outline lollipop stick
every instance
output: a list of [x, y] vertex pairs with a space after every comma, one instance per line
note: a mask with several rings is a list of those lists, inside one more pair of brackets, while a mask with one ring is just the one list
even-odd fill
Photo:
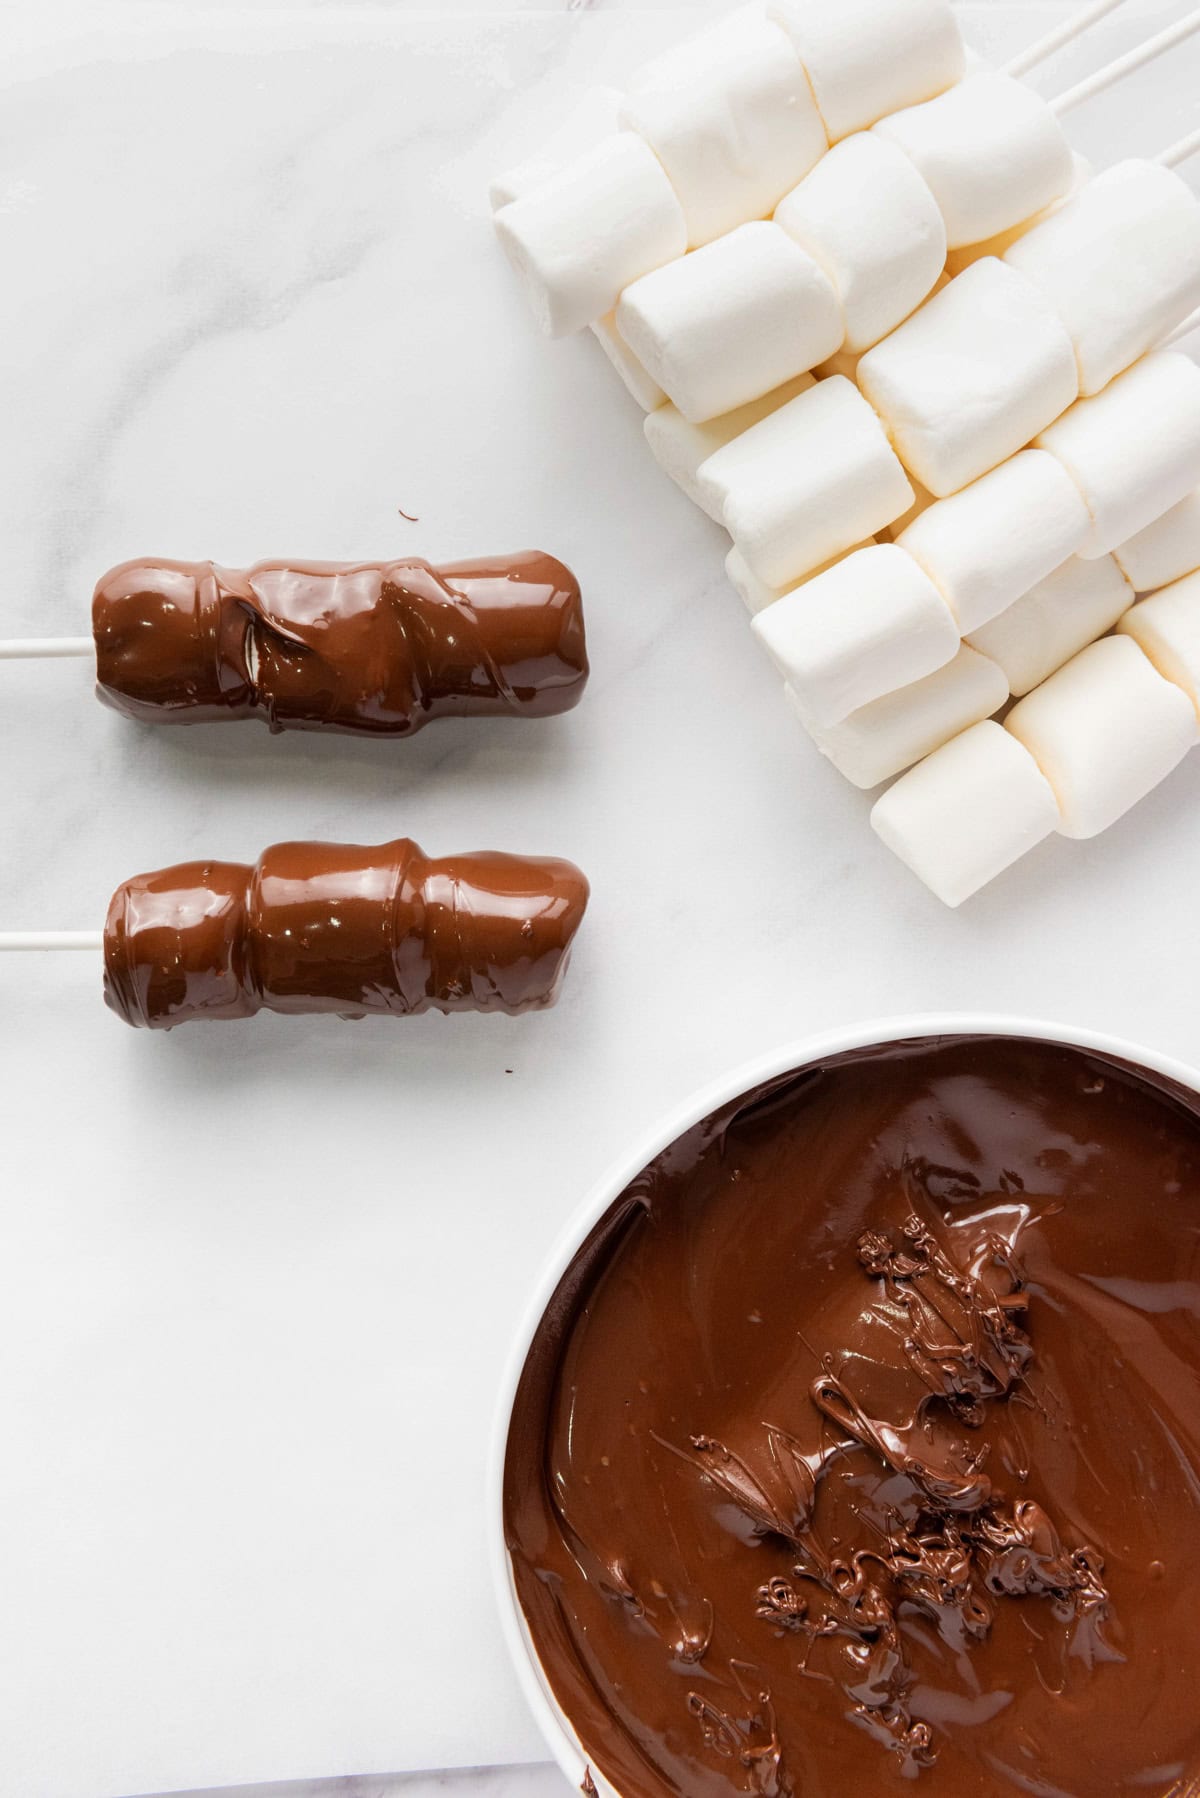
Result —
[[1163, 167], [1174, 168], [1200, 151], [1200, 129], [1189, 134], [1163, 152], [1156, 159]]
[[91, 931], [53, 931], [49, 932], [0, 932], [0, 952], [24, 950], [42, 951], [49, 950], [81, 950], [98, 951], [103, 948], [103, 933]]
[[93, 637], [40, 638], [0, 640], [0, 660], [60, 657], [80, 657], [94, 655], [95, 647]]
[[1184, 41], [1200, 30], [1200, 8], [1128, 53], [1085, 79], [1050, 103], [1052, 111], [1061, 116], [1106, 90]]
[[1005, 73], [1014, 76], [1022, 76], [1084, 33], [1094, 24], [1124, 4], [1124, 0], [1094, 0], [1093, 4], [1088, 5], [1075, 15], [1050, 31], [1005, 65]]

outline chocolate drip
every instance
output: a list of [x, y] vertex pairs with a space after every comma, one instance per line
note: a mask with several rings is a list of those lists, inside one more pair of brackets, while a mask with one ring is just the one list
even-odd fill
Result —
[[863, 1053], [754, 1093], [670, 1148], [621, 1198], [573, 1262], [535, 1340], [514, 1409], [505, 1476], [506, 1529], [518, 1595], [546, 1674], [592, 1759], [623, 1798], [860, 1798], [916, 1785], [929, 1798], [1113, 1798], [1132, 1789], [1165, 1798], [1200, 1782], [1200, 1725], [1192, 1673], [1200, 1605], [1200, 1282], [1200, 1105], [1100, 1059], [1045, 1045], [967, 1041]]
[[260, 563], [247, 571], [171, 561], [130, 562], [113, 569], [98, 583], [93, 602], [99, 696], [115, 709], [137, 720], [177, 724], [262, 717], [273, 731], [296, 729], [406, 737], [438, 717], [475, 715], [550, 716], [578, 704], [588, 672], [579, 586], [565, 565], [537, 551], [434, 568], [419, 558], [383, 564]]
[[199, 861], [136, 877], [122, 884], [111, 900], [105, 927], [105, 999], [116, 1013], [135, 1027], [165, 1028], [197, 1019], [241, 1019], [263, 1009], [292, 1014], [328, 1011], [350, 1017], [466, 1011], [524, 1012], [554, 1003], [587, 902], [588, 883], [572, 863], [487, 853], [432, 860], [407, 838], [376, 848], [299, 842], [268, 848], [255, 865]]

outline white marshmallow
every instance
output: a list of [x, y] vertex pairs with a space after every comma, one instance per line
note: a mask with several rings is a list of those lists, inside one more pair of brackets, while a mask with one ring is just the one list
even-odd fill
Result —
[[858, 367], [859, 386], [884, 422], [904, 464], [938, 498], [954, 493], [1014, 454], [1069, 407], [1079, 391], [1072, 343], [1052, 308], [1035, 287], [999, 261], [987, 259], [966, 270], [879, 345], [866, 353]]
[[947, 258], [947, 269], [951, 278], [984, 257], [1003, 258], [1008, 249], [1044, 218], [1051, 216], [1063, 206], [1074, 192], [1092, 177], [1093, 165], [1077, 152], [1072, 154], [1072, 182], [1068, 193], [1033, 215], [1022, 220], [1011, 228], [981, 242], [949, 250]]
[[1091, 644], [1013, 708], [1004, 725], [1030, 752], [1053, 789], [1060, 808], [1060, 833], [1075, 838], [1091, 838], [1109, 827], [1175, 769], [1199, 735], [1195, 709], [1187, 695], [1160, 675], [1136, 643], [1119, 635]]
[[872, 134], [859, 133], [838, 144], [778, 206], [775, 221], [826, 270], [841, 300], [845, 318], [845, 349], [861, 353], [897, 327], [932, 291], [945, 265], [946, 235], [939, 209], [926, 183], [899, 149]]
[[619, 334], [687, 420], [696, 423], [717, 417], [766, 394], [832, 354], [843, 340], [844, 323], [836, 292], [820, 266], [773, 222], [751, 222], [626, 287], [615, 310]]
[[743, 7], [663, 56], [634, 75], [620, 121], [643, 136], [658, 156], [682, 204], [691, 247], [702, 246], [748, 220], [766, 217], [783, 194], [812, 168], [829, 145], [806, 75], [789, 36], [757, 7]]
[[1153, 592], [1176, 581], [1200, 568], [1200, 488], [1196, 488], [1151, 524], [1115, 549], [1113, 554], [1133, 588], [1140, 593]]
[[722, 501], [701, 490], [697, 477], [700, 467], [720, 448], [802, 392], [806, 392], [815, 384], [811, 375], [803, 374], [772, 392], [732, 412], [698, 425], [689, 423], [670, 402], [648, 415], [643, 426], [651, 452], [660, 466], [688, 497], [718, 523], [722, 522]]
[[610, 313], [589, 328], [635, 401], [647, 412], [652, 412], [665, 403], [666, 395], [644, 368], [616, 329], [614, 313]]
[[938, 670], [853, 712], [840, 723], [825, 728], [809, 718], [801, 699], [789, 689], [794, 704], [819, 750], [851, 783], [864, 790], [873, 788], [915, 763], [970, 726], [994, 714], [1008, 699], [1008, 687], [1000, 670], [985, 657], [964, 645], [953, 659]]
[[831, 143], [870, 126], [885, 115], [936, 96], [962, 78], [965, 68], [964, 43], [947, 0], [778, 0], [767, 10], [788, 32], [806, 69]]
[[687, 236], [683, 212], [659, 161], [639, 136], [620, 131], [534, 189], [504, 206], [493, 216], [498, 236], [525, 289], [541, 329], [551, 336], [567, 335], [596, 321], [613, 309], [622, 290], [641, 276], [685, 253]]
[[996, 722], [980, 722], [938, 749], [881, 796], [871, 812], [871, 825], [881, 839], [946, 906], [958, 906], [1055, 831], [1059, 817], [1054, 794], [1031, 755]]
[[866, 545], [855, 545], [853, 549], [838, 556], [814, 571], [792, 587], [781, 589], [769, 587], [758, 580], [735, 546], [730, 549], [725, 559], [725, 566], [727, 577], [750, 614], [754, 616], [799, 587], [804, 585]]
[[754, 617], [751, 627], [777, 663], [807, 717], [822, 729], [838, 724], [860, 708], [952, 661], [959, 648], [959, 631], [945, 601], [914, 561], [893, 544], [862, 548]]
[[895, 541], [915, 558], [946, 598], [964, 635], [985, 626], [1075, 553], [1088, 535], [1091, 520], [1078, 490], [1059, 462], [1041, 450], [1024, 450], [955, 495], [931, 504]]
[[1200, 575], [1192, 574], [1135, 605], [1122, 620], [1118, 629], [1135, 641], [1159, 673], [1189, 697], [1200, 721]]
[[1002, 668], [1014, 696], [1020, 697], [1040, 685], [1081, 650], [1111, 629], [1134, 602], [1134, 593], [1112, 557], [1089, 560], [1073, 557], [987, 625], [973, 632], [968, 641]]
[[618, 90], [608, 87], [596, 87], [572, 98], [569, 111], [529, 158], [493, 179], [489, 187], [489, 199], [493, 211], [543, 185], [573, 160], [594, 148], [618, 130], [618, 114], [624, 97]]
[[903, 512], [912, 501], [912, 489], [873, 410], [848, 380], [837, 376], [813, 386], [719, 449], [698, 471], [697, 480], [707, 510], [715, 507], [747, 563], [764, 584], [784, 589], [829, 560], [874, 535]]
[[1137, 363], [1097, 396], [1082, 399], [1037, 439], [1037, 445], [1058, 457], [1080, 490], [1092, 516], [1092, 529], [1080, 553], [1086, 557], [1105, 555], [1141, 531], [1186, 496], [1200, 481], [1200, 370], [1184, 355], [1161, 351]]
[[1075, 345], [1082, 395], [1096, 394], [1179, 324], [1200, 302], [1200, 205], [1179, 175], [1153, 162], [1129, 161], [1102, 172], [1073, 195], [1070, 201], [1027, 233], [1005, 253], [1005, 261], [1039, 288], [1059, 313]]
[[950, 248], [975, 243], [1012, 228], [1070, 192], [1075, 171], [1069, 142], [1050, 107], [1027, 84], [1000, 73], [973, 74], [941, 96], [881, 120], [875, 127], [909, 158], [934, 195], [944, 221]]

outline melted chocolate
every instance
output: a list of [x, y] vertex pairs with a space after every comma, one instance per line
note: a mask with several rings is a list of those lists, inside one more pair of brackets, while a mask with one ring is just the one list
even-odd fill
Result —
[[334, 1012], [349, 1017], [467, 1011], [524, 1012], [554, 1003], [588, 899], [588, 882], [570, 862], [485, 853], [432, 860], [407, 838], [376, 848], [298, 842], [268, 848], [255, 865], [215, 862], [185, 864], [125, 881], [110, 902], [104, 937], [106, 1003], [130, 1025], [165, 1029], [196, 1019], [244, 1019], [263, 1009], [284, 1013]]
[[579, 586], [565, 565], [538, 551], [435, 568], [418, 559], [381, 564], [260, 563], [248, 570], [218, 568], [214, 563], [130, 562], [111, 570], [97, 585], [93, 602], [99, 696], [116, 710], [141, 721], [179, 723], [261, 718], [274, 730], [297, 729], [407, 737], [436, 717], [472, 715], [546, 716], [567, 711], [580, 700], [588, 670]]
[[848, 1798], [916, 1788], [931, 1798], [1108, 1798], [1132, 1792], [1160, 1798], [1200, 1789], [1200, 1557], [1200, 1102], [1100, 1058], [1052, 1045], [973, 1039], [906, 1045], [839, 1058], [747, 1096], [673, 1145], [621, 1196], [573, 1261], [538, 1331], [517, 1395], [506, 1458], [505, 1523], [518, 1595], [548, 1679], [591, 1759], [624, 1798]]

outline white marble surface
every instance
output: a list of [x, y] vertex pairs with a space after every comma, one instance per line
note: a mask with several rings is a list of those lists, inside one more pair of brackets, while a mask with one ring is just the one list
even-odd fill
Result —
[[[569, 854], [593, 877], [594, 905], [560, 1010], [541, 1018], [340, 1026], [315, 1019], [146, 1038], [107, 1016], [88, 957], [8, 958], [0, 967], [0, 1071], [7, 1173], [0, 1191], [0, 1692], [0, 1790], [27, 1798], [80, 1798], [537, 1759], [543, 1752], [504, 1660], [485, 1569], [480, 1487], [498, 1365], [540, 1261], [569, 1209], [635, 1131], [728, 1064], [785, 1037], [865, 1014], [974, 1005], [1063, 1016], [1200, 1056], [1195, 945], [1200, 755], [1110, 835], [1087, 846], [1053, 842], [960, 914], [945, 913], [870, 836], [866, 805], [803, 742], [721, 576], [718, 534], [647, 463], [637, 414], [591, 342], [537, 340], [489, 237], [483, 185], [583, 83], [611, 78], [679, 28], [666, 9], [235, 5], [27, 3], [0, 9], [0, 635], [80, 632], [96, 573], [132, 553], [196, 556], [458, 554], [539, 543], [577, 566], [589, 603], [595, 680], [579, 713], [532, 728], [440, 726], [403, 749], [209, 728], [178, 736], [136, 730], [92, 703], [82, 665], [0, 667], [0, 927], [95, 927], [121, 875], [204, 852], [247, 857], [284, 835], [415, 836], [432, 850], [489, 845]], [[1073, 126], [1080, 147], [1102, 156], [1158, 147], [1193, 123], [1198, 57], [1190, 50]], [[983, 47], [1016, 46], [1064, 8], [981, 3], [963, 10]], [[1185, 8], [1130, 0], [1061, 79]], [[340, 1798], [413, 1798], [472, 1786], [373, 1778], [325, 1787]], [[555, 1773], [502, 1774], [490, 1798], [560, 1790]]]

